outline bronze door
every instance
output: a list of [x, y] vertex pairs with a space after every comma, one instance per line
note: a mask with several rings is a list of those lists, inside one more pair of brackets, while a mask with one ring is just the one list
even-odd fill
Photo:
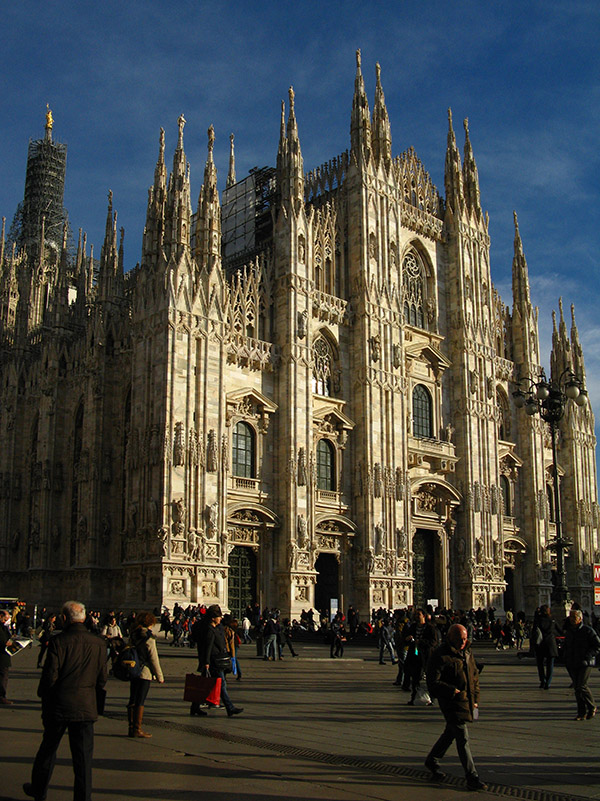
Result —
[[228, 596], [230, 613], [240, 621], [247, 606], [255, 602], [256, 598], [256, 557], [251, 548], [236, 545], [230, 553], [229, 560]]
[[417, 606], [425, 608], [428, 600], [436, 597], [434, 538], [433, 532], [425, 530], [417, 530], [413, 538], [413, 576], [414, 580], [413, 591], [413, 603]]

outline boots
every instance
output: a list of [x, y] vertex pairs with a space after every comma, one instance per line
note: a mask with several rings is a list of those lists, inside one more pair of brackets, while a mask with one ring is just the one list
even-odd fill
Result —
[[134, 705], [127, 705], [128, 732], [128, 737], [134, 737]]
[[151, 738], [152, 735], [143, 731], [141, 727], [143, 718], [144, 710], [144, 706], [135, 706], [133, 709], [133, 715], [134, 731], [133, 736], [137, 738]]

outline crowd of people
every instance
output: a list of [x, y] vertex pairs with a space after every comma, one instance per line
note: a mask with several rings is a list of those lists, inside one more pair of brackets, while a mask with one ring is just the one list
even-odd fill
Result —
[[[42, 700], [44, 734], [25, 793], [34, 798], [45, 798], [59, 741], [68, 730], [78, 796], [86, 799], [91, 791], [91, 762], [93, 728], [110, 665], [116, 674], [124, 659], [129, 666], [128, 736], [145, 739], [152, 736], [142, 728], [145, 704], [152, 681], [165, 682], [157, 648], [157, 636], [170, 637], [171, 646], [190, 645], [198, 650], [197, 674], [206, 680], [201, 687], [217, 689], [217, 697], [208, 702], [208, 690], [191, 701], [190, 716], [206, 716], [212, 707], [224, 707], [229, 718], [244, 712], [230, 698], [226, 677], [243, 678], [238, 649], [242, 643], [256, 643], [257, 655], [268, 661], [283, 659], [286, 646], [293, 657], [299, 656], [293, 643], [303, 637], [323, 637], [329, 644], [330, 658], [342, 658], [347, 642], [371, 642], [377, 649], [380, 666], [388, 661], [398, 669], [393, 684], [410, 693], [408, 705], [439, 703], [446, 727], [424, 761], [434, 781], [444, 778], [439, 761], [455, 741], [469, 790], [485, 789], [487, 785], [478, 776], [470, 749], [467, 725], [477, 715], [479, 699], [479, 675], [483, 667], [471, 653], [471, 643], [478, 638], [492, 640], [497, 649], [522, 648], [526, 638], [529, 643], [528, 655], [535, 658], [541, 690], [550, 690], [556, 660], [561, 657], [572, 681], [577, 707], [576, 721], [589, 720], [596, 715], [596, 706], [588, 682], [600, 650], [599, 619], [590, 619], [576, 603], [565, 620], [553, 620], [549, 606], [541, 606], [529, 621], [523, 613], [506, 612], [502, 619], [493, 608], [462, 611], [426, 608], [373, 609], [364, 621], [355, 607], [329, 615], [304, 609], [299, 620], [282, 619], [278, 609], [248, 606], [240, 622], [216, 605], [175, 606], [171, 614], [169, 609], [125, 613], [113, 610], [103, 614], [86, 610], [82, 603], [72, 601], [57, 614], [42, 608], [34, 620], [21, 608], [0, 611], [0, 704], [11, 704], [6, 695], [10, 657], [5, 658], [13, 638], [37, 636], [40, 643], [38, 666], [43, 668], [38, 693]], [[74, 704], [70, 693], [80, 700]]]

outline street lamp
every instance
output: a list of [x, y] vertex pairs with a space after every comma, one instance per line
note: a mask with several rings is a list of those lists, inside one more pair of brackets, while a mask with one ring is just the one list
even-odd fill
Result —
[[556, 381], [547, 381], [543, 369], [537, 382], [528, 377], [516, 380], [517, 385], [522, 385], [524, 381], [530, 383], [525, 392], [520, 388], [512, 393], [516, 408], [524, 408], [526, 413], [531, 416], [539, 414], [542, 419], [549, 424], [551, 435], [553, 470], [553, 490], [555, 515], [556, 537], [546, 548], [551, 551], [555, 551], [557, 556], [557, 579], [553, 594], [555, 605], [564, 607], [569, 600], [569, 595], [565, 565], [565, 550], [574, 543], [562, 535], [562, 527], [556, 444], [556, 433], [560, 421], [563, 417], [568, 400], [572, 400], [581, 408], [587, 404], [587, 394], [582, 381], [571, 370], [565, 369]]

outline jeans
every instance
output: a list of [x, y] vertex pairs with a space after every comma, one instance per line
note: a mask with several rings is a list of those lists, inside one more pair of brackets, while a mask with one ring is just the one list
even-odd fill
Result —
[[552, 680], [554, 663], [554, 657], [549, 656], [545, 656], [541, 654], [536, 654], [537, 665], [540, 682], [542, 684], [546, 687], [550, 686]]
[[217, 678], [221, 678], [221, 701], [225, 707], [228, 713], [229, 712], [234, 709], [234, 705], [229, 696], [227, 690], [227, 686], [224, 671], [215, 671], [211, 670], [211, 676]]
[[272, 656], [276, 660], [276, 656], [277, 634], [272, 634], [267, 636], [264, 647], [264, 659], [267, 659]]
[[475, 767], [470, 749], [468, 731], [466, 722], [451, 722], [447, 720], [445, 730], [432, 748], [426, 760], [437, 766], [438, 762], [446, 753], [453, 741], [456, 741], [458, 755], [464, 770], [467, 777], [477, 777], [477, 772]]
[[389, 642], [385, 642], [381, 641], [379, 649], [379, 661], [381, 664], [384, 660], [384, 653], [386, 648], [388, 649], [392, 663], [393, 665], [396, 660], [394, 650], [392, 644]]
[[68, 728], [68, 733], [74, 773], [74, 801], [90, 801], [92, 786], [92, 768], [94, 725], [93, 721], [61, 723], [50, 720], [45, 720], [43, 738], [34, 761], [32, 772], [32, 784], [35, 797], [45, 798], [56, 760], [56, 753], [62, 737]]

